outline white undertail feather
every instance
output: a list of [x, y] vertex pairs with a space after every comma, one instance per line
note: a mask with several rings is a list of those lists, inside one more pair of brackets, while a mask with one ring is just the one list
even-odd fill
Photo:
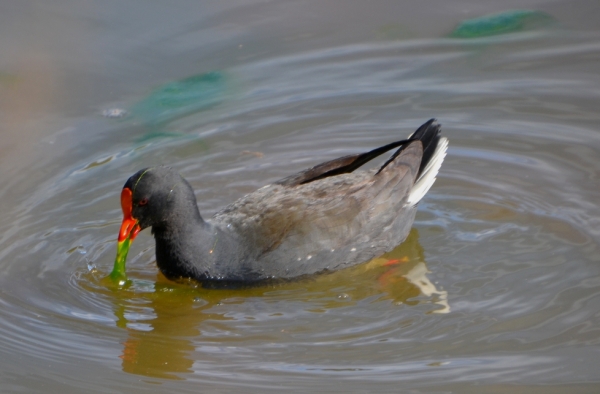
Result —
[[440, 168], [446, 155], [448, 144], [448, 138], [442, 137], [438, 142], [436, 149], [430, 160], [415, 183], [411, 191], [405, 204], [405, 206], [414, 206], [422, 199], [429, 190], [435, 181]]

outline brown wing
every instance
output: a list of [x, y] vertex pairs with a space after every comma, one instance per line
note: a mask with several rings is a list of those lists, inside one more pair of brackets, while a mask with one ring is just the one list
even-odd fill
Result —
[[303, 184], [328, 177], [352, 172], [371, 160], [390, 150], [406, 144], [411, 140], [401, 140], [375, 149], [365, 153], [345, 156], [340, 158], [325, 162], [275, 182], [275, 184], [286, 186], [294, 186]]
[[424, 151], [419, 170], [419, 174], [429, 161], [434, 152], [439, 140], [439, 136], [441, 128], [435, 119], [431, 119], [422, 125], [406, 140], [400, 140], [361, 154], [350, 155], [329, 161], [320, 164], [275, 182], [275, 184], [286, 186], [294, 186], [304, 184], [328, 177], [352, 172], [371, 160], [395, 148], [400, 147], [381, 167], [378, 172], [379, 173], [397, 158], [408, 145], [408, 143], [417, 140], [422, 142]]

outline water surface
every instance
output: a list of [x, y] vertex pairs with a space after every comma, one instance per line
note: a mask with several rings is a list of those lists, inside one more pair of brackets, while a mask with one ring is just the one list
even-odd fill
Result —
[[[594, 16], [600, 12], [595, 2], [532, 2], [527, 6], [552, 17], [554, 23], [474, 38], [450, 37], [460, 21], [514, 8], [508, 1], [501, 8], [463, 1], [439, 4], [435, 10], [411, 3], [377, 2], [373, 5], [300, 2], [228, 2], [226, 6], [182, 2], [178, 8], [143, 4], [57, 1], [50, 5], [39, 2], [7, 2], [0, 7], [0, 96], [1, 142], [0, 303], [0, 387], [2, 392], [308, 392], [566, 392], [585, 393], [600, 390], [597, 361], [600, 354], [600, 114], [600, 34]], [[179, 170], [195, 188], [202, 214], [207, 217], [244, 194], [319, 162], [372, 148], [406, 136], [430, 117], [438, 117], [451, 149], [434, 186], [420, 204], [416, 222], [408, 240], [387, 255], [357, 267], [288, 284], [236, 290], [205, 290], [192, 283], [172, 283], [156, 271], [152, 235], [144, 231], [133, 244], [127, 267], [131, 283], [119, 288], [102, 281], [112, 268], [120, 219], [119, 192], [127, 177], [146, 165], [167, 164]]]

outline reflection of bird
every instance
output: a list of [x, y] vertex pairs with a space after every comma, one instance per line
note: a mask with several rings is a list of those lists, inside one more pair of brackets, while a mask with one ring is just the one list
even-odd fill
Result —
[[[115, 312], [118, 319], [117, 325], [127, 330], [127, 338], [123, 343], [123, 349], [120, 357], [122, 361], [122, 368], [124, 372], [147, 376], [170, 379], [180, 379], [177, 374], [191, 372], [194, 362], [190, 355], [194, 350], [194, 346], [190, 339], [198, 336], [200, 332], [197, 327], [202, 318], [208, 316], [201, 313], [190, 313], [199, 311], [193, 307], [193, 297], [180, 292], [174, 296], [168, 297], [155, 297], [161, 291], [155, 287], [156, 293], [142, 293], [134, 294], [134, 302], [125, 301], [130, 305], [119, 305]], [[140, 308], [139, 300], [143, 300], [144, 307]], [[145, 313], [138, 313], [142, 308]]]
[[[405, 239], [413, 223], [417, 204], [434, 182], [446, 152], [447, 139], [440, 136], [440, 125], [433, 119], [423, 125], [406, 140], [398, 141], [362, 154], [351, 155], [323, 163], [260, 189], [242, 198], [219, 212], [209, 221], [204, 221], [199, 212], [193, 190], [187, 181], [170, 168], [157, 167], [141, 170], [128, 179], [122, 191], [121, 200], [124, 217], [119, 236], [119, 250], [113, 274], [124, 274], [125, 258], [129, 244], [142, 229], [151, 226], [156, 242], [156, 255], [158, 267], [169, 278], [187, 277], [215, 285], [256, 282], [276, 278], [291, 278], [327, 270], [334, 270], [369, 260], [390, 250]], [[354, 172], [358, 167], [396, 147], [394, 154], [378, 169]]]
[[[434, 304], [441, 307], [430, 311], [430, 313], [450, 313], [450, 308], [447, 291], [437, 287], [427, 276], [429, 272], [425, 260], [423, 249], [419, 243], [417, 229], [413, 228], [405, 241], [393, 250], [378, 257], [365, 264], [358, 267], [362, 269], [360, 274], [364, 276], [368, 272], [375, 272], [378, 276], [378, 283], [385, 292], [386, 296], [398, 303], [414, 305], [424, 302]], [[418, 300], [418, 296], [424, 296], [427, 300]]]

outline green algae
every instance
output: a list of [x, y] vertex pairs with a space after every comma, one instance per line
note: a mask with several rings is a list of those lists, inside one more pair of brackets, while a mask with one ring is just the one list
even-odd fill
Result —
[[184, 116], [209, 108], [221, 102], [226, 89], [226, 76], [220, 72], [214, 71], [193, 76], [183, 79], [167, 83], [155, 89], [145, 98], [134, 105], [131, 111], [133, 115], [147, 125], [153, 126], [163, 124]]
[[555, 19], [551, 16], [543, 12], [532, 10], [511, 10], [498, 13], [490, 14], [461, 22], [451, 33], [449, 37], [460, 38], [477, 38], [525, 31], [547, 26], [554, 23]]
[[109, 276], [114, 282], [124, 283], [127, 279], [126, 272], [126, 261], [129, 249], [130, 249], [131, 241], [130, 237], [127, 237], [124, 241], [118, 242], [117, 247], [117, 253], [113, 269]]

